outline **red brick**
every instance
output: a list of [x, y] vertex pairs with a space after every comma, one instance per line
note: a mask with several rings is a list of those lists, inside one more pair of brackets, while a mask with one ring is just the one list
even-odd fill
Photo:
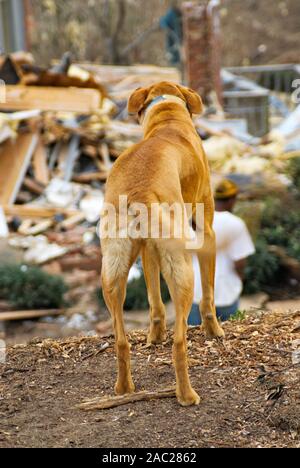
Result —
[[205, 100], [212, 90], [216, 90], [220, 102], [222, 102], [220, 73], [221, 67], [219, 31], [217, 29], [219, 19], [213, 15], [220, 15], [216, 8], [212, 13], [206, 5], [200, 5], [193, 2], [185, 2], [182, 7], [183, 17], [184, 42], [186, 62], [185, 65], [185, 75], [189, 86], [200, 92]]

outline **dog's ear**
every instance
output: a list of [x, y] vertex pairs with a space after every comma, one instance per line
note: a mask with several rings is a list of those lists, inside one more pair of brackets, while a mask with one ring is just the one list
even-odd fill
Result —
[[128, 113], [131, 114], [135, 114], [142, 110], [143, 107], [145, 102], [148, 95], [148, 91], [147, 88], [137, 88], [131, 95], [129, 98], [128, 103]]
[[178, 86], [178, 87], [180, 91], [183, 95], [186, 101], [187, 105], [188, 108], [191, 114], [201, 114], [203, 110], [203, 105], [202, 100], [198, 93], [197, 93], [193, 90], [189, 88], [181, 86]]

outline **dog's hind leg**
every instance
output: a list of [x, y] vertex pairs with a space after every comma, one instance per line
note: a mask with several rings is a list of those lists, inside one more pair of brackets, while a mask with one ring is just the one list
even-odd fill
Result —
[[186, 336], [187, 328], [187, 318], [191, 309], [193, 297], [193, 291], [194, 279], [191, 255], [183, 252], [162, 252], [160, 249], [162, 272], [168, 285], [172, 299], [174, 303], [176, 312], [176, 318], [174, 332], [173, 357], [176, 375], [176, 393], [179, 403], [184, 406], [199, 404], [200, 398], [191, 386], [188, 373]]
[[154, 245], [147, 243], [142, 250], [142, 256], [143, 268], [147, 289], [149, 305], [150, 305], [150, 329], [148, 337], [148, 343], [156, 344], [164, 341], [166, 337], [166, 321], [165, 317], [166, 313], [164, 304], [163, 304], [161, 296], [160, 277], [160, 268], [158, 254]]
[[198, 254], [198, 258], [200, 266], [203, 296], [200, 306], [202, 321], [204, 330], [208, 338], [219, 337], [224, 337], [224, 332], [219, 323], [216, 316], [216, 310], [214, 300], [215, 265], [216, 253], [216, 249], [215, 234], [212, 227], [214, 208], [212, 198], [207, 198], [204, 203], [204, 243], [202, 248]]
[[129, 270], [136, 257], [133, 253], [133, 249], [131, 241], [127, 239], [112, 239], [103, 242], [102, 249], [103, 254], [102, 265], [102, 286], [104, 299], [112, 317], [116, 342], [116, 350], [118, 362], [118, 374], [115, 389], [116, 394], [132, 393], [135, 389], [131, 376], [130, 355], [130, 345], [126, 336], [123, 315], [123, 309], [126, 293], [126, 288]]

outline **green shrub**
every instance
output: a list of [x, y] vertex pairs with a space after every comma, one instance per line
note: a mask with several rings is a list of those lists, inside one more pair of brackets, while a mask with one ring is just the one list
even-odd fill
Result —
[[276, 283], [280, 270], [280, 263], [278, 257], [269, 251], [267, 242], [262, 238], [258, 238], [256, 245], [256, 252], [248, 260], [245, 271], [244, 288], [244, 294], [253, 294], [261, 291], [265, 291], [269, 286]]
[[2, 265], [0, 268], [0, 299], [9, 301], [14, 308], [27, 310], [32, 309], [48, 309], [61, 307], [64, 303], [64, 293], [68, 290], [65, 284], [62, 277], [50, 275], [37, 267], [31, 267], [24, 265]]
[[[148, 310], [149, 306], [147, 295], [147, 291], [145, 281], [143, 273], [140, 278], [134, 279], [128, 283], [126, 297], [124, 306], [124, 310], [128, 311], [133, 310]], [[161, 288], [162, 298], [163, 302], [167, 302], [170, 298], [167, 286], [163, 280], [161, 280]], [[99, 300], [101, 306], [105, 307], [105, 303], [101, 289], [97, 289], [97, 296]]]
[[237, 310], [235, 314], [231, 315], [232, 316], [228, 319], [231, 321], [241, 321], [245, 320], [246, 316], [246, 311], [242, 310]]
[[286, 251], [287, 255], [300, 261], [300, 211], [298, 207], [299, 202], [293, 198], [289, 200], [282, 200], [276, 197], [265, 199], [265, 207], [262, 214], [261, 225], [256, 241], [256, 252], [248, 261], [245, 273], [244, 292], [249, 294], [261, 291], [269, 292], [271, 288], [281, 283], [283, 278], [287, 276], [285, 270], [276, 254], [269, 251], [269, 246], [274, 245], [281, 247]]
[[288, 176], [289, 176], [295, 188], [300, 192], [300, 157], [296, 157], [291, 159], [288, 163], [286, 171]]
[[300, 261], [300, 210], [298, 207], [286, 206], [283, 202], [274, 214], [269, 221], [268, 217], [263, 216], [262, 221], [262, 227], [260, 235], [260, 238], [264, 239], [269, 245], [275, 245], [284, 247], [288, 255]]

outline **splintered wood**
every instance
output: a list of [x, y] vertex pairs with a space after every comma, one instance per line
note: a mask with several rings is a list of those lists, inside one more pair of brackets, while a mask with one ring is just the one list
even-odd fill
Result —
[[41, 139], [40, 137], [33, 156], [33, 169], [35, 177], [36, 182], [46, 186], [49, 182], [50, 178], [49, 176], [49, 172], [47, 164], [47, 157], [46, 148]]
[[59, 315], [63, 315], [65, 311], [61, 309], [52, 309], [48, 310], [37, 310], [15, 311], [1, 312], [0, 317], [0, 322], [19, 320], [23, 320], [37, 318], [52, 316]]
[[76, 210], [70, 210], [68, 209], [51, 207], [47, 208], [37, 206], [28, 204], [30, 205], [3, 205], [4, 213], [8, 216], [18, 216], [24, 218], [30, 217], [45, 218], [52, 217], [58, 214], [64, 214], [70, 216], [79, 215], [80, 211]]
[[8, 140], [0, 146], [0, 205], [10, 204], [14, 203], [24, 178], [32, 157], [34, 151], [38, 142], [38, 134], [27, 133], [25, 134], [19, 134], [16, 140]]
[[45, 111], [67, 111], [88, 114], [98, 110], [101, 105], [101, 96], [98, 90], [77, 88], [72, 88], [22, 86], [8, 85], [6, 88], [6, 103], [0, 103], [0, 110], [8, 110], [12, 111], [23, 110], [37, 109]]

